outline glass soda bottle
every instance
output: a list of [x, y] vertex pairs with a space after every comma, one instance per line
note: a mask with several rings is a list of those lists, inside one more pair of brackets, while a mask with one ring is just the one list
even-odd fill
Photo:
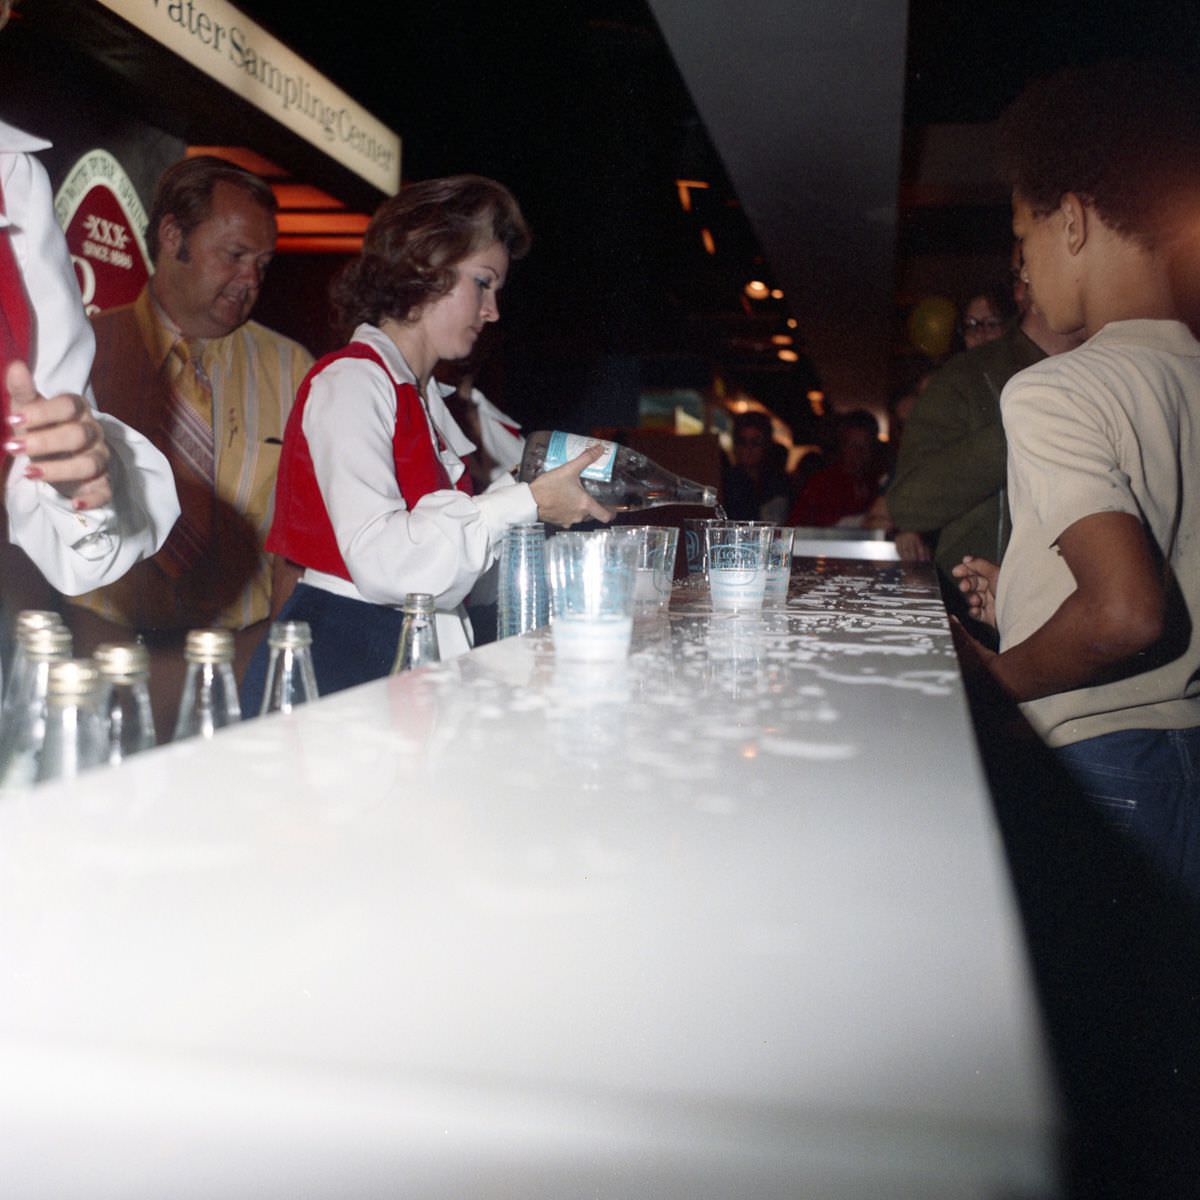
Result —
[[14, 643], [13, 654], [5, 683], [3, 708], [7, 711], [15, 696], [22, 686], [21, 680], [27, 669], [27, 662], [22, 636], [31, 629], [59, 627], [63, 625], [62, 618], [57, 612], [50, 610], [26, 610], [19, 611], [14, 626]]
[[20, 646], [23, 657], [22, 673], [10, 683], [10, 701], [0, 721], [0, 792], [20, 790], [33, 784], [38, 776], [38, 766], [45, 736], [49, 669], [52, 663], [72, 658], [72, 637], [70, 631], [61, 625], [46, 627], [37, 626], [20, 630]]
[[131, 755], [156, 746], [156, 733], [149, 694], [149, 656], [145, 646], [135, 643], [104, 643], [96, 648], [93, 656], [100, 674], [99, 710], [107, 732], [107, 761], [114, 766]]
[[269, 635], [270, 656], [260, 715], [276, 712], [291, 712], [296, 705], [318, 699], [318, 693], [311, 650], [312, 636], [309, 624], [303, 621], [283, 621], [272, 623]]
[[436, 628], [433, 595], [424, 593], [407, 593], [403, 607], [403, 620], [395, 663], [391, 673], [395, 674], [440, 661], [440, 656]]
[[520, 482], [529, 482], [545, 472], [571, 461], [591, 445], [599, 444], [605, 448], [604, 456], [584, 470], [581, 477], [582, 486], [601, 504], [616, 511], [631, 511], [666, 505], [689, 505], [716, 507], [718, 494], [714, 488], [694, 482], [675, 474], [636, 451], [609, 441], [557, 431], [539, 430], [528, 437], [517, 477]]
[[234, 644], [232, 632], [224, 629], [190, 630], [185, 643], [185, 657], [188, 664], [178, 716], [173, 736], [176, 741], [193, 736], [213, 737], [217, 729], [241, 720], [241, 715], [233, 668]]
[[101, 675], [92, 659], [66, 659], [52, 662], [48, 668], [45, 731], [37, 769], [38, 782], [74, 777], [84, 770], [104, 763], [107, 751], [107, 738], [99, 707]]

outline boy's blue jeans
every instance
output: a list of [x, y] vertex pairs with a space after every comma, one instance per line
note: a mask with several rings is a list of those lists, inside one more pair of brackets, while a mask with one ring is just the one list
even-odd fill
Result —
[[1136, 843], [1157, 869], [1182, 885], [1192, 899], [1200, 903], [1200, 728], [1180, 730], [1130, 730], [1101, 735], [1053, 751], [1106, 822]]

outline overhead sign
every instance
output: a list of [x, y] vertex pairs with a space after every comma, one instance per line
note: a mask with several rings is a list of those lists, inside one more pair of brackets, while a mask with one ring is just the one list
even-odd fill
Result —
[[144, 238], [147, 217], [137, 192], [120, 163], [106, 150], [96, 148], [83, 155], [69, 171], [55, 198], [55, 210], [59, 225], [63, 228], [85, 306], [89, 314], [134, 302], [149, 277], [149, 258]]
[[225, 0], [99, 0], [104, 6], [294, 132], [385, 193], [394, 194], [400, 187], [400, 138], [288, 48]]

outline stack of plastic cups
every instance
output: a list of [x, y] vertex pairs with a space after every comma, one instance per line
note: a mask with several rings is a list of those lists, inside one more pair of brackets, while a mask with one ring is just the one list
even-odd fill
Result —
[[546, 574], [546, 547], [545, 528], [541, 522], [510, 526], [501, 547], [499, 566], [498, 614], [497, 636], [501, 638], [521, 634], [549, 623], [549, 595]]

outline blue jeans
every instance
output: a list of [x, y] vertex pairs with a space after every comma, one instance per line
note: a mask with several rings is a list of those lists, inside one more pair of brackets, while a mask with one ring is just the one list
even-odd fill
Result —
[[1107, 824], [1135, 842], [1158, 870], [1182, 885], [1192, 899], [1200, 901], [1200, 728], [1177, 730], [1129, 730], [1103, 735], [1055, 749], [1054, 753]]

